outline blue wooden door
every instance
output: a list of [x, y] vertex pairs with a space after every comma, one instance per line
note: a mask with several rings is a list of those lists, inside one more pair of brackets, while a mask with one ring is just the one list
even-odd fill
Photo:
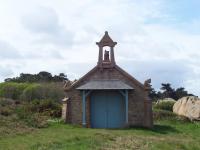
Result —
[[119, 128], [124, 126], [125, 122], [125, 101], [121, 95], [121, 94], [116, 91], [94, 91], [91, 95], [91, 105], [90, 103], [91, 109], [91, 127], [96, 128]]

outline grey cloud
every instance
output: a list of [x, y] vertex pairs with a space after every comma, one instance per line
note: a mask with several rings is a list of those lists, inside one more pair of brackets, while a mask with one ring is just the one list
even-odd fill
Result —
[[73, 34], [71, 32], [65, 31], [63, 29], [63, 33], [62, 31], [58, 32], [55, 34], [49, 34], [41, 36], [40, 37], [40, 38], [35, 40], [33, 43], [33, 44], [35, 43], [42, 44], [53, 45], [53, 46], [65, 48], [66, 47], [71, 47], [73, 44]]
[[4, 79], [9, 77], [9, 76], [13, 75], [13, 73], [12, 69], [11, 69], [8, 67], [6, 67], [0, 66], [0, 81], [3, 81]]
[[63, 59], [64, 58], [59, 51], [54, 50], [50, 52], [50, 57], [56, 59]]
[[35, 41], [36, 43], [45, 44], [52, 44], [58, 46], [71, 46], [73, 42], [73, 34], [69, 31], [65, 29], [65, 27], [60, 24], [58, 16], [55, 10], [51, 8], [43, 7], [38, 7], [36, 10], [22, 17], [22, 24], [25, 28], [26, 29], [32, 33], [37, 34], [39, 35]]
[[88, 72], [89, 71], [94, 67], [95, 67], [96, 63], [80, 63], [82, 64], [78, 63], [70, 63], [63, 66], [67, 66], [62, 69], [65, 70], [66, 73], [69, 78], [69, 79], [74, 80], [74, 79], [78, 79]]
[[150, 78], [152, 79], [152, 83], [153, 87], [157, 89], [160, 88], [162, 82], [163, 83], [171, 83], [173, 87], [179, 87], [184, 86], [185, 82], [191, 77], [189, 73], [192, 72], [191, 68], [185, 63], [180, 62], [176, 61], [164, 60], [155, 60], [141, 61], [135, 60], [137, 61], [132, 61], [122, 62], [122, 66], [127, 70], [129, 70], [131, 74], [137, 78], [138, 80], [142, 82], [147, 79]]
[[3, 59], [17, 59], [22, 57], [18, 50], [11, 45], [10, 43], [3, 41], [0, 40], [0, 58]]
[[41, 49], [39, 53], [38, 52], [36, 48], [34, 52], [34, 50], [29, 52], [25, 54], [24, 53], [24, 58], [29, 60], [33, 60], [48, 59], [62, 59], [64, 58], [61, 53], [61, 50], [50, 49], [44, 50], [46, 49]]
[[22, 18], [22, 22], [24, 26], [25, 27], [32, 32], [38, 33], [42, 33], [53, 34], [57, 33], [59, 29], [59, 26], [58, 17], [55, 11], [52, 9], [44, 7], [39, 7], [38, 9], [33, 12], [32, 12], [28, 14]]

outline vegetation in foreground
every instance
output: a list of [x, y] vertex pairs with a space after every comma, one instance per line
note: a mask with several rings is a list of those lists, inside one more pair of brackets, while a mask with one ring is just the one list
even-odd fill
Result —
[[136, 128], [122, 129], [94, 129], [82, 128], [78, 126], [74, 126], [65, 124], [59, 119], [60, 115], [59, 113], [61, 109], [57, 102], [50, 100], [34, 100], [31, 102], [26, 102], [18, 104], [14, 103], [16, 101], [5, 99], [1, 99], [0, 107], [10, 109], [8, 111], [1, 109], [0, 120], [0, 150], [14, 150], [63, 150], [67, 149], [76, 150], [93, 150], [98, 149], [113, 150], [111, 149], [120, 150], [128, 149], [149, 150], [199, 150], [200, 148], [200, 123], [191, 122], [185, 118], [177, 116], [171, 112], [171, 105], [164, 103], [158, 105], [154, 104], [154, 113], [155, 125], [153, 129]]
[[12, 136], [8, 136], [0, 139], [0, 149], [6, 149], [25, 150], [29, 149], [36, 150], [50, 150], [73, 149], [71, 150], [105, 149], [109, 150], [116, 149], [127, 149], [150, 150], [148, 149], [157, 150], [200, 150], [200, 136], [199, 138], [200, 131], [200, 123], [193, 123], [168, 120], [162, 120], [155, 123], [154, 129], [150, 130], [139, 128], [133, 128], [121, 130], [97, 129], [87, 129], [65, 124], [58, 122], [50, 123], [49, 127], [47, 128], [35, 130], [32, 132], [24, 134]]

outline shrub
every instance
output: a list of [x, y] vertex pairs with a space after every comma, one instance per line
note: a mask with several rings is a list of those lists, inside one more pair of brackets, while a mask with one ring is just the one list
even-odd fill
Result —
[[183, 116], [179, 116], [174, 113], [170, 111], [157, 109], [154, 109], [153, 114], [154, 121], [155, 120], [168, 120], [181, 122], [185, 123], [190, 122], [192, 121], [188, 118]]
[[62, 112], [61, 104], [55, 101], [56, 100], [49, 99], [45, 99], [47, 100], [34, 100], [32, 103], [32, 108], [33, 108], [39, 112], [39, 113], [43, 113], [49, 116], [54, 117], [61, 117], [61, 110]]
[[64, 93], [63, 88], [61, 85], [61, 83], [55, 83], [51, 82], [53, 83], [48, 83], [48, 84], [46, 83], [42, 84], [43, 90], [42, 90], [44, 94], [44, 99], [47, 99], [60, 100], [64, 97]]
[[4, 107], [5, 106], [9, 106], [14, 104], [13, 100], [5, 98], [0, 98], [0, 106]]
[[173, 111], [173, 106], [175, 103], [175, 101], [161, 100], [155, 103], [154, 104], [154, 108], [156, 109], [160, 109], [169, 111]]
[[39, 128], [43, 128], [48, 126], [48, 121], [47, 123], [48, 117], [44, 115], [42, 115], [39, 113], [34, 113], [34, 114], [29, 116], [29, 118], [26, 118], [26, 121], [27, 125], [31, 126], [32, 127]]
[[64, 96], [64, 92], [61, 83], [53, 83], [55, 82], [49, 83], [21, 83], [7, 82], [3, 82], [5, 83], [0, 83], [0, 97], [8, 98], [16, 100], [20, 100], [19, 99], [26, 101], [31, 101], [35, 99], [50, 99], [59, 100], [63, 98]]
[[15, 112], [19, 119], [23, 120], [24, 119], [29, 115], [32, 113], [27, 109], [28, 108], [24, 105], [22, 105], [18, 106], [15, 110]]
[[8, 116], [12, 114], [15, 107], [15, 104], [13, 100], [5, 98], [0, 98], [0, 115], [7, 116]]
[[7, 82], [3, 82], [5, 83], [0, 83], [0, 97], [9, 98], [16, 100], [20, 98], [20, 96], [25, 88], [30, 84], [25, 83], [21, 83]]
[[29, 109], [30, 107], [28, 104], [24, 104], [26, 105], [23, 105], [17, 108], [15, 111], [19, 119], [20, 120], [22, 121], [27, 125], [31, 127], [41, 128], [43, 127], [47, 127], [48, 125], [48, 121], [47, 123], [48, 117], [49, 116], [46, 116], [40, 113], [34, 112], [33, 112]]
[[44, 99], [46, 100], [34, 100], [29, 103], [26, 103], [22, 105], [16, 109], [16, 112], [21, 119], [26, 118], [27, 115], [35, 113], [39, 113], [46, 116], [53, 117], [61, 117], [61, 110], [62, 112], [61, 104], [57, 102], [54, 100], [48, 99]]
[[154, 121], [155, 120], [170, 119], [175, 119], [176, 118], [176, 114], [173, 113], [173, 112], [165, 110], [158, 109], [154, 109], [153, 114]]
[[7, 116], [11, 115], [13, 111], [10, 107], [0, 107], [0, 115]]
[[44, 94], [42, 86], [39, 84], [31, 84], [27, 87], [26, 87], [20, 97], [22, 100], [30, 101], [34, 99], [40, 99], [44, 98]]
[[24, 90], [21, 96], [21, 98], [22, 100], [31, 101], [35, 99], [48, 99], [59, 100], [63, 98], [64, 96], [64, 92], [61, 85], [60, 84], [58, 85], [55, 83], [45, 83], [43, 84], [33, 84], [29, 86], [25, 89]]

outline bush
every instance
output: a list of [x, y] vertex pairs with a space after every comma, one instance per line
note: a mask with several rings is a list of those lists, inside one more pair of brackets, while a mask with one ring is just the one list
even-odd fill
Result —
[[63, 98], [64, 96], [64, 92], [61, 85], [57, 85], [56, 83], [50, 83], [46, 84], [33, 84], [29, 86], [25, 89], [24, 90], [21, 96], [21, 98], [22, 100], [31, 101], [35, 99], [48, 99], [59, 100]]
[[40, 113], [34, 112], [33, 112], [28, 108], [30, 108], [29, 105], [25, 104], [26, 105], [23, 105], [17, 108], [15, 111], [19, 120], [24, 122], [27, 126], [32, 127], [38, 128], [47, 127], [48, 125], [48, 121], [47, 123], [48, 117], [49, 116], [46, 116]]
[[14, 101], [10, 99], [4, 98], [0, 98], [0, 106], [5, 107], [5, 106], [9, 106], [14, 104]]
[[8, 98], [16, 100], [20, 100], [29, 101], [29, 102], [35, 99], [48, 99], [61, 100], [64, 96], [64, 92], [61, 83], [53, 83], [55, 82], [49, 83], [21, 83], [7, 82], [3, 82], [5, 83], [0, 83], [0, 97]]
[[192, 121], [188, 118], [183, 116], [179, 116], [174, 113], [170, 111], [157, 109], [154, 109], [153, 114], [154, 121], [155, 120], [168, 120], [181, 122], [185, 123], [190, 122]]
[[64, 91], [62, 86], [61, 83], [55, 83], [51, 82], [53, 83], [48, 83], [47, 85], [47, 83], [42, 85], [43, 89], [44, 97], [44, 99], [46, 99], [61, 100], [64, 96]]
[[170, 119], [175, 119], [176, 118], [176, 114], [173, 113], [173, 112], [165, 110], [155, 109], [154, 108], [153, 115], [154, 120]]
[[42, 86], [39, 84], [31, 84], [27, 87], [26, 87], [20, 97], [22, 100], [30, 101], [34, 99], [42, 99], [44, 98], [44, 94]]
[[15, 107], [15, 104], [13, 100], [4, 98], [0, 98], [0, 115], [7, 116], [11, 115], [12, 114]]
[[49, 99], [45, 100], [35, 100], [33, 101], [31, 107], [32, 105], [32, 111], [33, 109], [37, 110], [37, 112], [46, 114], [47, 115], [53, 117], [61, 117], [61, 113], [62, 109], [61, 104], [53, 100]]
[[21, 83], [7, 82], [3, 82], [5, 83], [0, 83], [0, 97], [8, 98], [16, 100], [20, 98], [20, 96], [23, 92], [23, 90], [27, 87], [28, 87], [29, 84], [25, 83]]
[[161, 100], [159, 101], [155, 103], [154, 103], [153, 107], [155, 108], [153, 109], [158, 109], [170, 111], [173, 111], [173, 106], [175, 103], [175, 101]]
[[48, 126], [48, 121], [47, 123], [48, 117], [49, 116], [42, 115], [39, 113], [33, 113], [35, 114], [28, 116], [30, 117], [25, 119], [27, 120], [25, 120], [28, 126], [34, 127], [37, 128], [44, 128]]
[[10, 107], [1, 107], [0, 105], [0, 115], [7, 116], [11, 115], [13, 111]]
[[26, 117], [27, 115], [35, 113], [41, 113], [39, 114], [51, 117], [61, 117], [61, 110], [62, 112], [61, 104], [57, 102], [54, 100], [48, 99], [44, 99], [46, 100], [34, 100], [29, 103], [26, 103], [22, 105], [16, 109], [16, 112], [21, 119], [27, 118]]

